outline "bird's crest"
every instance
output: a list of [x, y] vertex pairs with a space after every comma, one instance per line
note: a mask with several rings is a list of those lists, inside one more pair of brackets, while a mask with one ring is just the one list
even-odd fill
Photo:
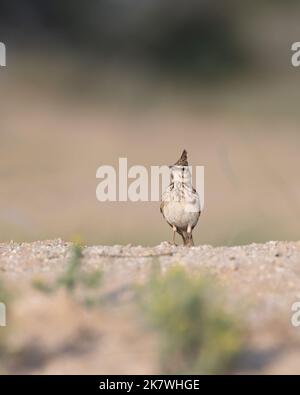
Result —
[[174, 165], [175, 166], [188, 166], [187, 153], [187, 152], [188, 151], [184, 150], [183, 151], [180, 158]]

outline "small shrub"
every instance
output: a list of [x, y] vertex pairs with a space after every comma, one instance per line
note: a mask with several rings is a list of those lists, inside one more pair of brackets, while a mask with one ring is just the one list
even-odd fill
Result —
[[34, 287], [42, 292], [50, 294], [61, 288], [65, 289], [68, 293], [73, 294], [78, 291], [80, 300], [90, 306], [94, 303], [94, 297], [88, 293], [93, 290], [96, 290], [100, 285], [102, 278], [102, 274], [100, 271], [86, 272], [82, 270], [82, 246], [79, 244], [74, 244], [71, 248], [71, 256], [65, 272], [57, 277], [52, 284], [50, 284], [44, 281], [37, 279], [32, 283]]
[[161, 359], [163, 372], [171, 374], [215, 374], [227, 372], [241, 347], [241, 335], [237, 320], [226, 312], [221, 301], [218, 297], [219, 293], [207, 278], [201, 277], [193, 277], [177, 267], [168, 271], [165, 275], [161, 276], [156, 272], [147, 284], [140, 289], [141, 306], [151, 324], [157, 329], [161, 340]]

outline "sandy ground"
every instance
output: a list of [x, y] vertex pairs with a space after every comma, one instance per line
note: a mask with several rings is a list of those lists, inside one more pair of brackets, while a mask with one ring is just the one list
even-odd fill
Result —
[[8, 306], [8, 336], [13, 356], [2, 358], [3, 369], [9, 373], [52, 373], [56, 374], [67, 373], [119, 374], [140, 373], [159, 373], [159, 363], [157, 338], [144, 324], [131, 302], [133, 284], [145, 281], [153, 265], [160, 265], [162, 272], [175, 265], [179, 265], [194, 273], [209, 273], [224, 294], [226, 301], [238, 314], [244, 326], [247, 340], [245, 348], [233, 373], [264, 373], [271, 374], [300, 373], [300, 329], [291, 324], [292, 304], [300, 299], [300, 242], [271, 242], [238, 247], [214, 247], [207, 245], [189, 248], [171, 246], [165, 242], [155, 247], [127, 246], [93, 246], [85, 248], [82, 266], [87, 271], [101, 270], [104, 274], [101, 290], [103, 303], [97, 308], [86, 308], [61, 290], [48, 296], [33, 287], [33, 282], [38, 280], [51, 281], [62, 272], [68, 264], [71, 244], [58, 240], [40, 242], [0, 244], [0, 265], [1, 277], [12, 296], [11, 302]]

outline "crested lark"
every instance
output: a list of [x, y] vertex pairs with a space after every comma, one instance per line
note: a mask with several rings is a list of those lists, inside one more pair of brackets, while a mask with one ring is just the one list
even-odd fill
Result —
[[192, 184], [191, 174], [188, 165], [187, 154], [186, 150], [184, 150], [179, 160], [174, 165], [170, 166], [171, 174], [171, 183], [163, 195], [160, 210], [167, 223], [173, 228], [173, 244], [175, 244], [175, 238], [176, 232], [181, 235], [185, 246], [194, 246], [192, 232], [198, 221], [201, 211], [200, 199]]

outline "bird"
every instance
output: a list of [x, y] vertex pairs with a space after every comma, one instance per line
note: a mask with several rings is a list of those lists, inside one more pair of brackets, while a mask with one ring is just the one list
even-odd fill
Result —
[[183, 150], [180, 159], [173, 165], [169, 166], [170, 170], [170, 184], [162, 196], [160, 210], [167, 223], [172, 227], [173, 233], [173, 240], [171, 244], [175, 245], [175, 240], [176, 232], [182, 237], [184, 246], [192, 247], [194, 244], [192, 233], [199, 219], [201, 212], [201, 207], [199, 195], [192, 185], [192, 178], [188, 163], [187, 151]]

